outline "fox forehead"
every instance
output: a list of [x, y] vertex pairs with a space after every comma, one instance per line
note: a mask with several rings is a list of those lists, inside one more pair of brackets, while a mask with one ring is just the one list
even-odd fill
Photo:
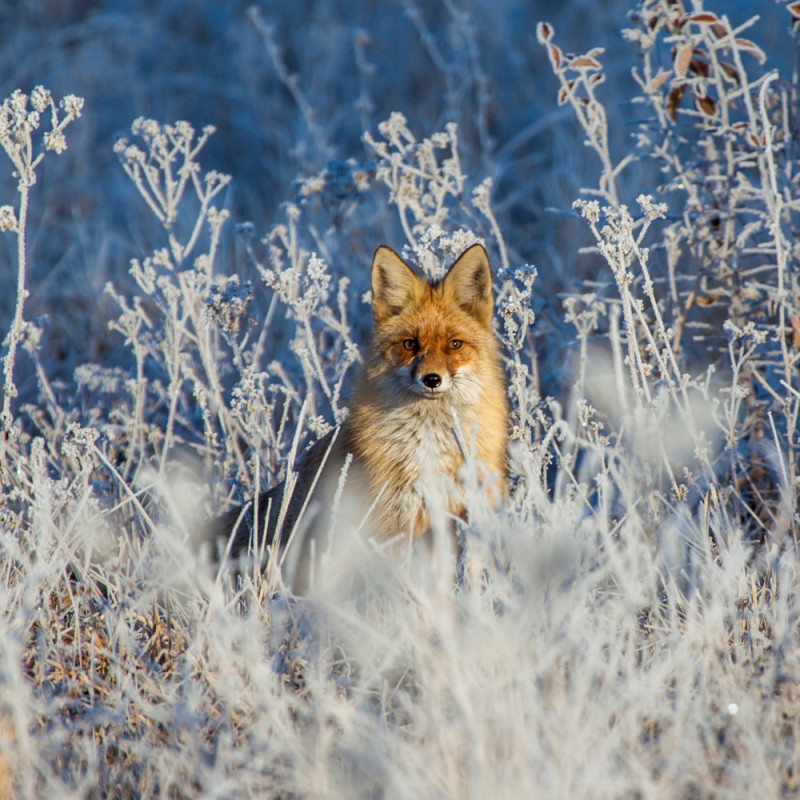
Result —
[[459, 309], [451, 309], [431, 299], [403, 311], [392, 318], [383, 322], [376, 331], [383, 342], [388, 343], [411, 337], [431, 342], [444, 341], [454, 338], [474, 339], [480, 335], [480, 326], [470, 316]]

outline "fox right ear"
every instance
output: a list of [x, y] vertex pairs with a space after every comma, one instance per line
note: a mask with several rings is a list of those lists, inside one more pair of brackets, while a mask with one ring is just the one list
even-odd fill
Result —
[[385, 246], [381, 246], [376, 250], [373, 260], [371, 275], [373, 316], [376, 322], [381, 322], [399, 313], [411, 303], [418, 302], [421, 285], [419, 278], [396, 252]]

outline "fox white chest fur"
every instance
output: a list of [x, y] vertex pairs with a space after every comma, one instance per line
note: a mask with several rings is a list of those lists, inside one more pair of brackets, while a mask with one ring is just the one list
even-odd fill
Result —
[[[461, 513], [462, 504], [457, 499], [455, 476], [464, 458], [455, 432], [454, 407], [438, 402], [434, 405], [424, 399], [389, 412], [375, 441], [388, 456], [373, 461], [372, 491], [379, 497], [376, 523], [394, 533], [407, 532], [417, 536], [423, 533], [428, 523], [427, 504], [432, 503], [453, 514]], [[377, 485], [384, 478], [384, 484]]]

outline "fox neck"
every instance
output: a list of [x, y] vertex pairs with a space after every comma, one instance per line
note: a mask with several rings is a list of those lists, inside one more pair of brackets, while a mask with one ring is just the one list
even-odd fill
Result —
[[408, 395], [399, 404], [371, 381], [363, 380], [358, 389], [352, 407], [352, 412], [343, 432], [347, 448], [353, 453], [366, 475], [372, 496], [380, 498], [376, 506], [376, 526], [390, 536], [395, 533], [411, 531], [417, 537], [428, 528], [429, 518], [424, 499], [432, 500], [437, 505], [456, 515], [463, 514], [463, 506], [456, 500], [457, 472], [463, 461], [462, 445], [459, 441], [459, 429], [466, 437], [477, 423], [480, 404], [456, 402], [446, 396], [435, 399]]
[[410, 478], [415, 481], [428, 478], [421, 469], [425, 462], [434, 461], [436, 471], [454, 474], [462, 458], [454, 429], [458, 426], [467, 432], [477, 423], [476, 404], [457, 402], [446, 396], [434, 399], [406, 394], [402, 403], [394, 402], [368, 381], [360, 386], [353, 403], [351, 416], [347, 424], [347, 438], [353, 443], [355, 455], [382, 467], [388, 461], [405, 463]]

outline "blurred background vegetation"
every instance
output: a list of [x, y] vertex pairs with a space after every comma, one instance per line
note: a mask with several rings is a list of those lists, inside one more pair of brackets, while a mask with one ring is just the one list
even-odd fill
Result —
[[[44, 161], [31, 200], [27, 319], [48, 315], [40, 355], [51, 377], [69, 379], [76, 364], [113, 359], [116, 342], [106, 326], [117, 310], [103, 289], [107, 281], [126, 288], [130, 258], [149, 252], [162, 234], [112, 153], [114, 137], [140, 115], [167, 122], [185, 118], [199, 130], [208, 123], [217, 129], [204, 151], [204, 165], [233, 176], [224, 200], [234, 223], [251, 221], [261, 236], [279, 216], [281, 204], [296, 197], [296, 181], [321, 172], [335, 159], [367, 162], [371, 156], [360, 137], [395, 110], [405, 113], [418, 137], [457, 121], [462, 165], [475, 184], [492, 176], [494, 207], [514, 261], [535, 263], [541, 270], [537, 294], [551, 299], [605, 268], [599, 260], [578, 255], [579, 246], [592, 242], [584, 224], [567, 211], [582, 186], [595, 186], [601, 168], [582, 144], [583, 134], [568, 107], [554, 104], [557, 86], [534, 30], [540, 18], [554, 24], [561, 46], [579, 53], [601, 45], [607, 80], [599, 94], [621, 123], [612, 120], [612, 151], [618, 160], [631, 146], [629, 123], [638, 113], [627, 100], [636, 89], [629, 74], [636, 47], [621, 38], [631, 4], [623, 0], [573, 0], [563, 3], [474, 0], [465, 12], [457, 2], [310, 0], [258, 4], [204, 0], [40, 0], [0, 5], [0, 95], [45, 84], [57, 98], [71, 92], [87, 99], [82, 119], [71, 128], [67, 153]], [[795, 53], [786, 50], [788, 17], [783, 3], [709, 2], [706, 6], [738, 23], [758, 12], [757, 34], [773, 65], [788, 76]], [[334, 268], [343, 273], [367, 270], [371, 246], [402, 244], [398, 231], [387, 230], [383, 218], [364, 211], [360, 223], [366, 236], [351, 237]], [[0, 237], [0, 278], [9, 287], [15, 268], [12, 237]], [[647, 181], [646, 164], [626, 173], [623, 201], [631, 203]], [[36, 385], [27, 358], [20, 358], [17, 376], [23, 398], [35, 399]], [[333, 227], [349, 198], [327, 197], [322, 214]], [[7, 166], [0, 170], [0, 202], [13, 203], [15, 182]], [[0, 295], [0, 330], [7, 331], [14, 308], [15, 292]], [[222, 237], [230, 273], [238, 269], [231, 225]]]

